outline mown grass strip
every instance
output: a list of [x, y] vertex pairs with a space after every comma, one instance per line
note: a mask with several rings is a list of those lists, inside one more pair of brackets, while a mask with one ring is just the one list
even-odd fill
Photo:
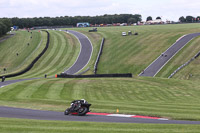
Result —
[[0, 93], [0, 105], [26, 107], [37, 109], [52, 110], [59, 111], [63, 111], [66, 107], [66, 103], [70, 106], [70, 102], [76, 99], [85, 99], [92, 104], [91, 110], [95, 112], [100, 112], [115, 113], [118, 108], [120, 113], [152, 116], [163, 117], [174, 119], [185, 120], [200, 120], [199, 109], [200, 109], [199, 105], [200, 101], [199, 98], [200, 94], [198, 82], [185, 81], [161, 79], [157, 78], [147, 78], [143, 77], [139, 78], [121, 79], [120, 78], [114, 79], [48, 79], [43, 79], [31, 81], [27, 81], [15, 84], [1, 88]]
[[[124, 27], [102, 27], [104, 28], [99, 27], [97, 33], [91, 33], [94, 34], [99, 34], [103, 36], [106, 40], [105, 45], [100, 63], [98, 67], [99, 69], [98, 73], [128, 73], [139, 74], [143, 70], [163, 52], [167, 49], [181, 36], [186, 34], [199, 32], [198, 24], [183, 24], [181, 25], [162, 25], [146, 26]], [[132, 31], [140, 33], [138, 36], [131, 36], [121, 37], [121, 33], [125, 31]], [[84, 28], [82, 29], [78, 28], [77, 31], [88, 32], [88, 28]]]
[[30, 132], [39, 133], [67, 133], [65, 132], [75, 133], [79, 132], [84, 133], [95, 133], [93, 132], [99, 133], [103, 133], [101, 132], [108, 133], [124, 132], [139, 133], [162, 133], [160, 132], [169, 133], [178, 133], [199, 132], [200, 128], [200, 126], [198, 125], [181, 125], [175, 124], [177, 125], [169, 124], [140, 124], [120, 123], [105, 123], [85, 122], [70, 122], [54, 121], [28, 120], [18, 119], [0, 118], [0, 126], [1, 132], [6, 133], [11, 133], [9, 132], [15, 133], [19, 133], [17, 132], [24, 133]]
[[64, 68], [70, 67], [70, 65], [74, 63], [75, 60], [78, 55], [79, 49], [79, 45], [77, 40], [73, 37], [63, 32], [57, 31], [49, 31], [50, 33], [50, 44], [49, 48], [42, 58], [37, 62], [31, 71], [19, 77], [22, 78], [41, 77], [43, 77], [46, 73], [48, 77], [49, 76], [54, 76], [55, 74], [63, 72], [66, 69]]
[[[21, 65], [26, 58], [36, 49], [40, 42], [41, 38], [41, 33], [40, 33], [36, 31], [32, 31], [32, 35], [29, 31], [29, 33], [26, 31], [18, 31], [15, 36], [5, 41], [0, 44], [0, 51], [1, 55], [0, 60], [1, 63], [0, 68], [0, 73], [2, 74], [4, 73], [3, 69], [6, 68], [6, 71], [7, 73], [17, 71], [15, 70], [20, 71], [17, 69], [22, 69], [28, 65], [30, 63], [28, 61], [21, 66]], [[23, 68], [18, 68], [20, 66]], [[35, 57], [35, 55], [32, 56]], [[33, 38], [30, 38], [31, 37]]]

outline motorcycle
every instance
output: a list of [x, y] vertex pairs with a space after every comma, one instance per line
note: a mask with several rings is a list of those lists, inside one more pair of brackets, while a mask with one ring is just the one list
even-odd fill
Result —
[[89, 111], [90, 113], [89, 107], [92, 105], [90, 104], [85, 100], [83, 99], [80, 100], [75, 100], [71, 102], [71, 104], [70, 108], [67, 108], [64, 113], [64, 115], [70, 115], [68, 114], [74, 115], [83, 116], [87, 114]]

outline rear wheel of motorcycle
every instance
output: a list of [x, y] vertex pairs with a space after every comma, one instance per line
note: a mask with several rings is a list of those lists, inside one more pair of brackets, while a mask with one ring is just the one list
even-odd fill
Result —
[[69, 115], [69, 109], [66, 109], [64, 113], [64, 115]]
[[86, 107], [81, 107], [78, 111], [78, 115], [81, 116], [87, 115], [85, 114], [88, 112], [88, 108]]

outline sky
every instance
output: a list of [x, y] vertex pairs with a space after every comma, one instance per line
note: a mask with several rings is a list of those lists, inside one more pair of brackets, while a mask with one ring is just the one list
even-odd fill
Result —
[[152, 16], [154, 19], [159, 16], [164, 20], [178, 21], [179, 17], [184, 16], [184, 17], [190, 15], [195, 17], [200, 16], [200, 0], [0, 0], [0, 18], [5, 17], [11, 18], [12, 17], [17, 17], [21, 18], [28, 17], [30, 18], [35, 17], [42, 17], [77, 16], [92, 16], [108, 14], [141, 14], [144, 22], [148, 16]]

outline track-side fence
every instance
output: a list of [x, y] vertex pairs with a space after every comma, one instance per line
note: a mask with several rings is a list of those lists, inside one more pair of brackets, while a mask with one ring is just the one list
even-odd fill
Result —
[[171, 78], [178, 72], [186, 66], [188, 65], [194, 60], [200, 56], [200, 50], [195, 56], [184, 64], [182, 65], [171, 74], [168, 78], [169, 80]]
[[113, 77], [118, 78], [132, 78], [132, 74], [131, 73], [123, 74], [101, 74], [87, 75], [68, 75], [64, 73], [60, 74], [59, 75], [58, 73], [57, 78], [115, 78]]
[[100, 49], [98, 54], [97, 59], [94, 66], [94, 74], [98, 73], [97, 72], [97, 67], [100, 60], [100, 56], [102, 55], [103, 48], [105, 40], [105, 38], [103, 38], [101, 44]]

